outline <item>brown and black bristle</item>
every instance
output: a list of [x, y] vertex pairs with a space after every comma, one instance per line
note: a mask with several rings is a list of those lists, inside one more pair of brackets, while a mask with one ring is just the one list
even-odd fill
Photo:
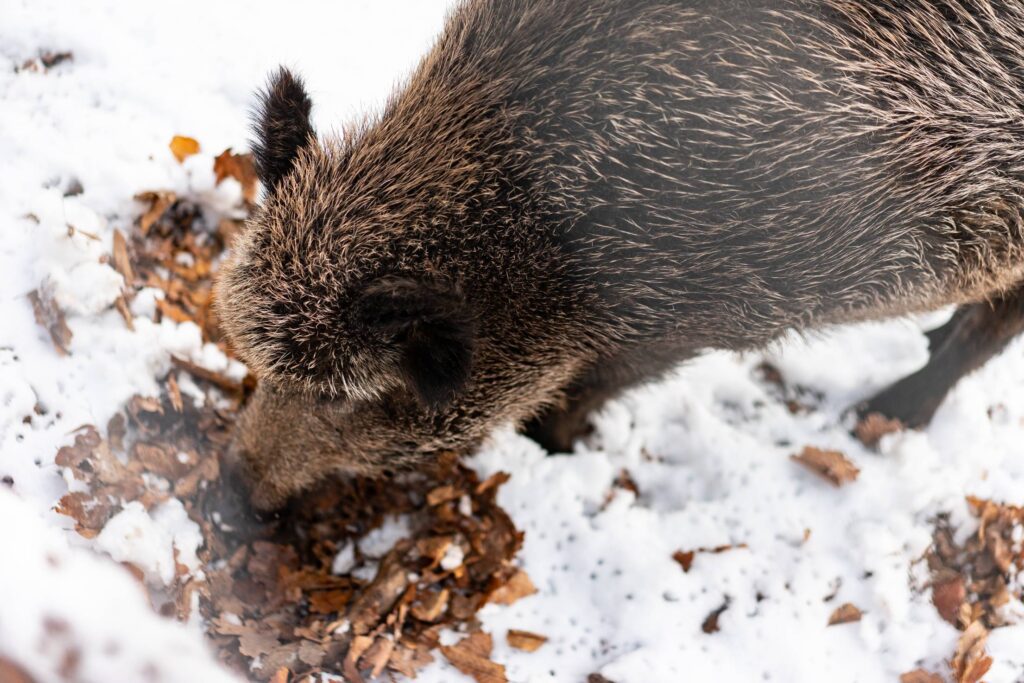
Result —
[[310, 119], [312, 104], [301, 79], [281, 66], [271, 77], [265, 90], [260, 93], [259, 101], [253, 114], [254, 135], [252, 152], [258, 176], [268, 189], [273, 189], [292, 168], [300, 150], [312, 143], [314, 133]]
[[[282, 70], [262, 96], [255, 157], [269, 192], [220, 280], [218, 309], [230, 337], [253, 369], [291, 403], [296, 421], [335, 421], [321, 440], [338, 453], [293, 467], [367, 469], [439, 448], [473, 445], [500, 422], [520, 423], [556, 403], [583, 413], [620, 388], [651, 377], [706, 348], [757, 349], [785, 332], [921, 311], [1000, 296], [1020, 283], [1024, 242], [1024, 3], [1020, 0], [660, 0], [469, 0], [454, 10], [434, 47], [378, 117], [351, 128], [343, 138], [315, 139], [309, 121], [310, 102], [298, 80]], [[326, 419], [322, 405], [346, 406]]]

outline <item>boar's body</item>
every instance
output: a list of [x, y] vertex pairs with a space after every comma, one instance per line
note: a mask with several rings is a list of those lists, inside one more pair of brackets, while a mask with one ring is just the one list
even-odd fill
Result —
[[257, 123], [257, 161], [269, 192], [220, 283], [219, 312], [234, 343], [264, 382], [238, 436], [263, 504], [272, 504], [330, 470], [372, 471], [478, 443], [494, 425], [535, 419], [534, 432], [556, 446], [569, 442], [586, 411], [626, 385], [650, 378], [704, 349], [753, 349], [789, 331], [904, 314], [1002, 296], [1018, 284], [1024, 260], [1024, 2], [976, 0], [741, 0], [677, 2], [590, 0], [471, 0], [454, 11], [433, 50], [378, 117], [340, 140], [318, 140], [309, 124], [309, 103], [299, 81], [282, 70], [265, 94]]

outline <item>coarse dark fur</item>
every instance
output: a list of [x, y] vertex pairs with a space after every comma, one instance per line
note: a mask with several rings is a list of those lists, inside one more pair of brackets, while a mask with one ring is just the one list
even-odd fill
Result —
[[[999, 301], [1000, 311], [1020, 311], [1015, 292], [1024, 261], [1024, 0], [469, 0], [454, 11], [436, 45], [379, 116], [337, 138], [315, 138], [301, 81], [283, 70], [273, 77], [257, 116], [255, 157], [269, 191], [218, 282], [218, 312], [237, 350], [262, 381], [237, 430], [236, 449], [248, 465], [257, 505], [272, 506], [331, 471], [371, 473], [424, 460], [442, 450], [471, 448], [501, 423], [531, 424], [530, 432], [552, 447], [565, 447], [583, 426], [586, 413], [622, 388], [651, 378], [705, 349], [754, 350], [791, 331], [920, 312], [952, 304]], [[949, 339], [963, 339], [971, 329], [1002, 327], [987, 304], [978, 304]], [[886, 409], [920, 423], [935, 408], [907, 409], [911, 385], [896, 386]], [[962, 363], [962, 374], [1006, 343], [992, 340]], [[952, 384], [933, 372], [917, 388]]]

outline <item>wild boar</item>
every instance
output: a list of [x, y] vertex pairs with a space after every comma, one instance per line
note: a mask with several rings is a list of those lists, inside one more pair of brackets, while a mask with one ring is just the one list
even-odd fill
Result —
[[965, 305], [948, 324], [932, 334], [933, 356], [927, 367], [868, 402], [862, 411], [880, 411], [911, 426], [924, 425], [956, 380], [995, 354], [1024, 326], [1019, 289], [1024, 259], [1024, 3], [1016, 0], [466, 0], [451, 13], [435, 45], [377, 116], [339, 136], [318, 136], [311, 125], [311, 102], [299, 77], [283, 69], [273, 75], [257, 106], [254, 153], [266, 196], [222, 272], [216, 292], [218, 314], [234, 347], [261, 381], [240, 422], [234, 449], [246, 465], [256, 505], [270, 508], [331, 472], [373, 473], [422, 463], [441, 451], [471, 449], [499, 424], [514, 422], [551, 449], [567, 449], [602, 401], [708, 349], [757, 350], [784, 333]]

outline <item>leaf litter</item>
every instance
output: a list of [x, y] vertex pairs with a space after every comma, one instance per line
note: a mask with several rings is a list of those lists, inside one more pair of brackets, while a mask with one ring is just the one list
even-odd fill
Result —
[[[482, 631], [475, 613], [487, 603], [509, 604], [537, 591], [527, 575], [513, 563], [524, 537], [494, 498], [509, 475], [500, 472], [482, 481], [452, 453], [443, 456], [431, 471], [390, 475], [382, 479], [338, 478], [307, 494], [279, 514], [259, 517], [248, 508], [243, 484], [225, 459], [233, 421], [256, 383], [250, 376], [241, 381], [174, 357], [172, 370], [162, 379], [160, 396], [135, 396], [101, 431], [91, 424], [77, 430], [73, 443], [60, 449], [55, 462], [82, 484], [61, 499], [56, 510], [74, 520], [77, 533], [93, 539], [125, 505], [135, 501], [148, 510], [176, 497], [203, 533], [196, 572], [178, 561], [172, 584], [147, 586], [161, 613], [188, 621], [196, 605], [209, 638], [224, 662], [256, 681], [306, 681], [319, 672], [339, 673], [355, 683], [395, 673], [411, 677], [439, 653], [454, 666], [482, 683], [505, 682], [504, 667], [491, 661], [492, 637]], [[115, 232], [111, 262], [125, 279], [124, 308], [143, 286], [163, 291], [154, 316], [197, 323], [204, 337], [230, 355], [211, 307], [213, 277], [219, 258], [241, 228], [243, 216], [215, 217], [190, 198], [162, 190], [138, 194], [143, 209], [135, 226], [125, 234]], [[409, 535], [395, 542], [376, 564], [357, 549], [344, 573], [332, 573], [335, 557], [396, 515], [409, 518]], [[237, 179], [247, 208], [257, 190], [250, 157], [226, 151], [216, 158], [216, 177]], [[529, 652], [543, 644], [544, 636], [519, 631], [509, 639]], [[182, 396], [182, 374], [207, 394], [204, 402]], [[440, 640], [444, 628], [465, 634], [457, 644], [442, 647]], [[59, 317], [43, 309], [42, 322], [49, 330]]]
[[28, 297], [31, 303], [36, 322], [46, 329], [57, 352], [63, 356], [69, 355], [69, 349], [72, 338], [72, 332], [67, 324], [64, 313], [58, 305], [54, 298], [51, 285], [45, 285], [28, 293]]
[[858, 622], [863, 616], [862, 612], [858, 607], [851, 603], [844, 603], [834, 610], [828, 621], [829, 626]]
[[969, 496], [966, 501], [972, 513], [978, 520], [978, 529], [962, 543], [957, 543], [948, 515], [938, 517], [931, 547], [925, 558], [929, 570], [933, 604], [942, 617], [962, 631], [950, 664], [955, 683], [978, 683], [993, 664], [986, 652], [985, 646], [990, 630], [1013, 624], [1013, 619], [1006, 609], [1013, 599], [1024, 600], [1024, 584], [1020, 581], [1024, 563], [1024, 508]]
[[811, 446], [806, 446], [799, 454], [791, 456], [791, 459], [831, 482], [836, 487], [856, 480], [859, 474], [859, 469], [840, 451], [826, 450]]
[[176, 160], [181, 163], [188, 157], [198, 153], [201, 149], [199, 142], [193, 138], [180, 135], [175, 135], [169, 144], [169, 148]]

